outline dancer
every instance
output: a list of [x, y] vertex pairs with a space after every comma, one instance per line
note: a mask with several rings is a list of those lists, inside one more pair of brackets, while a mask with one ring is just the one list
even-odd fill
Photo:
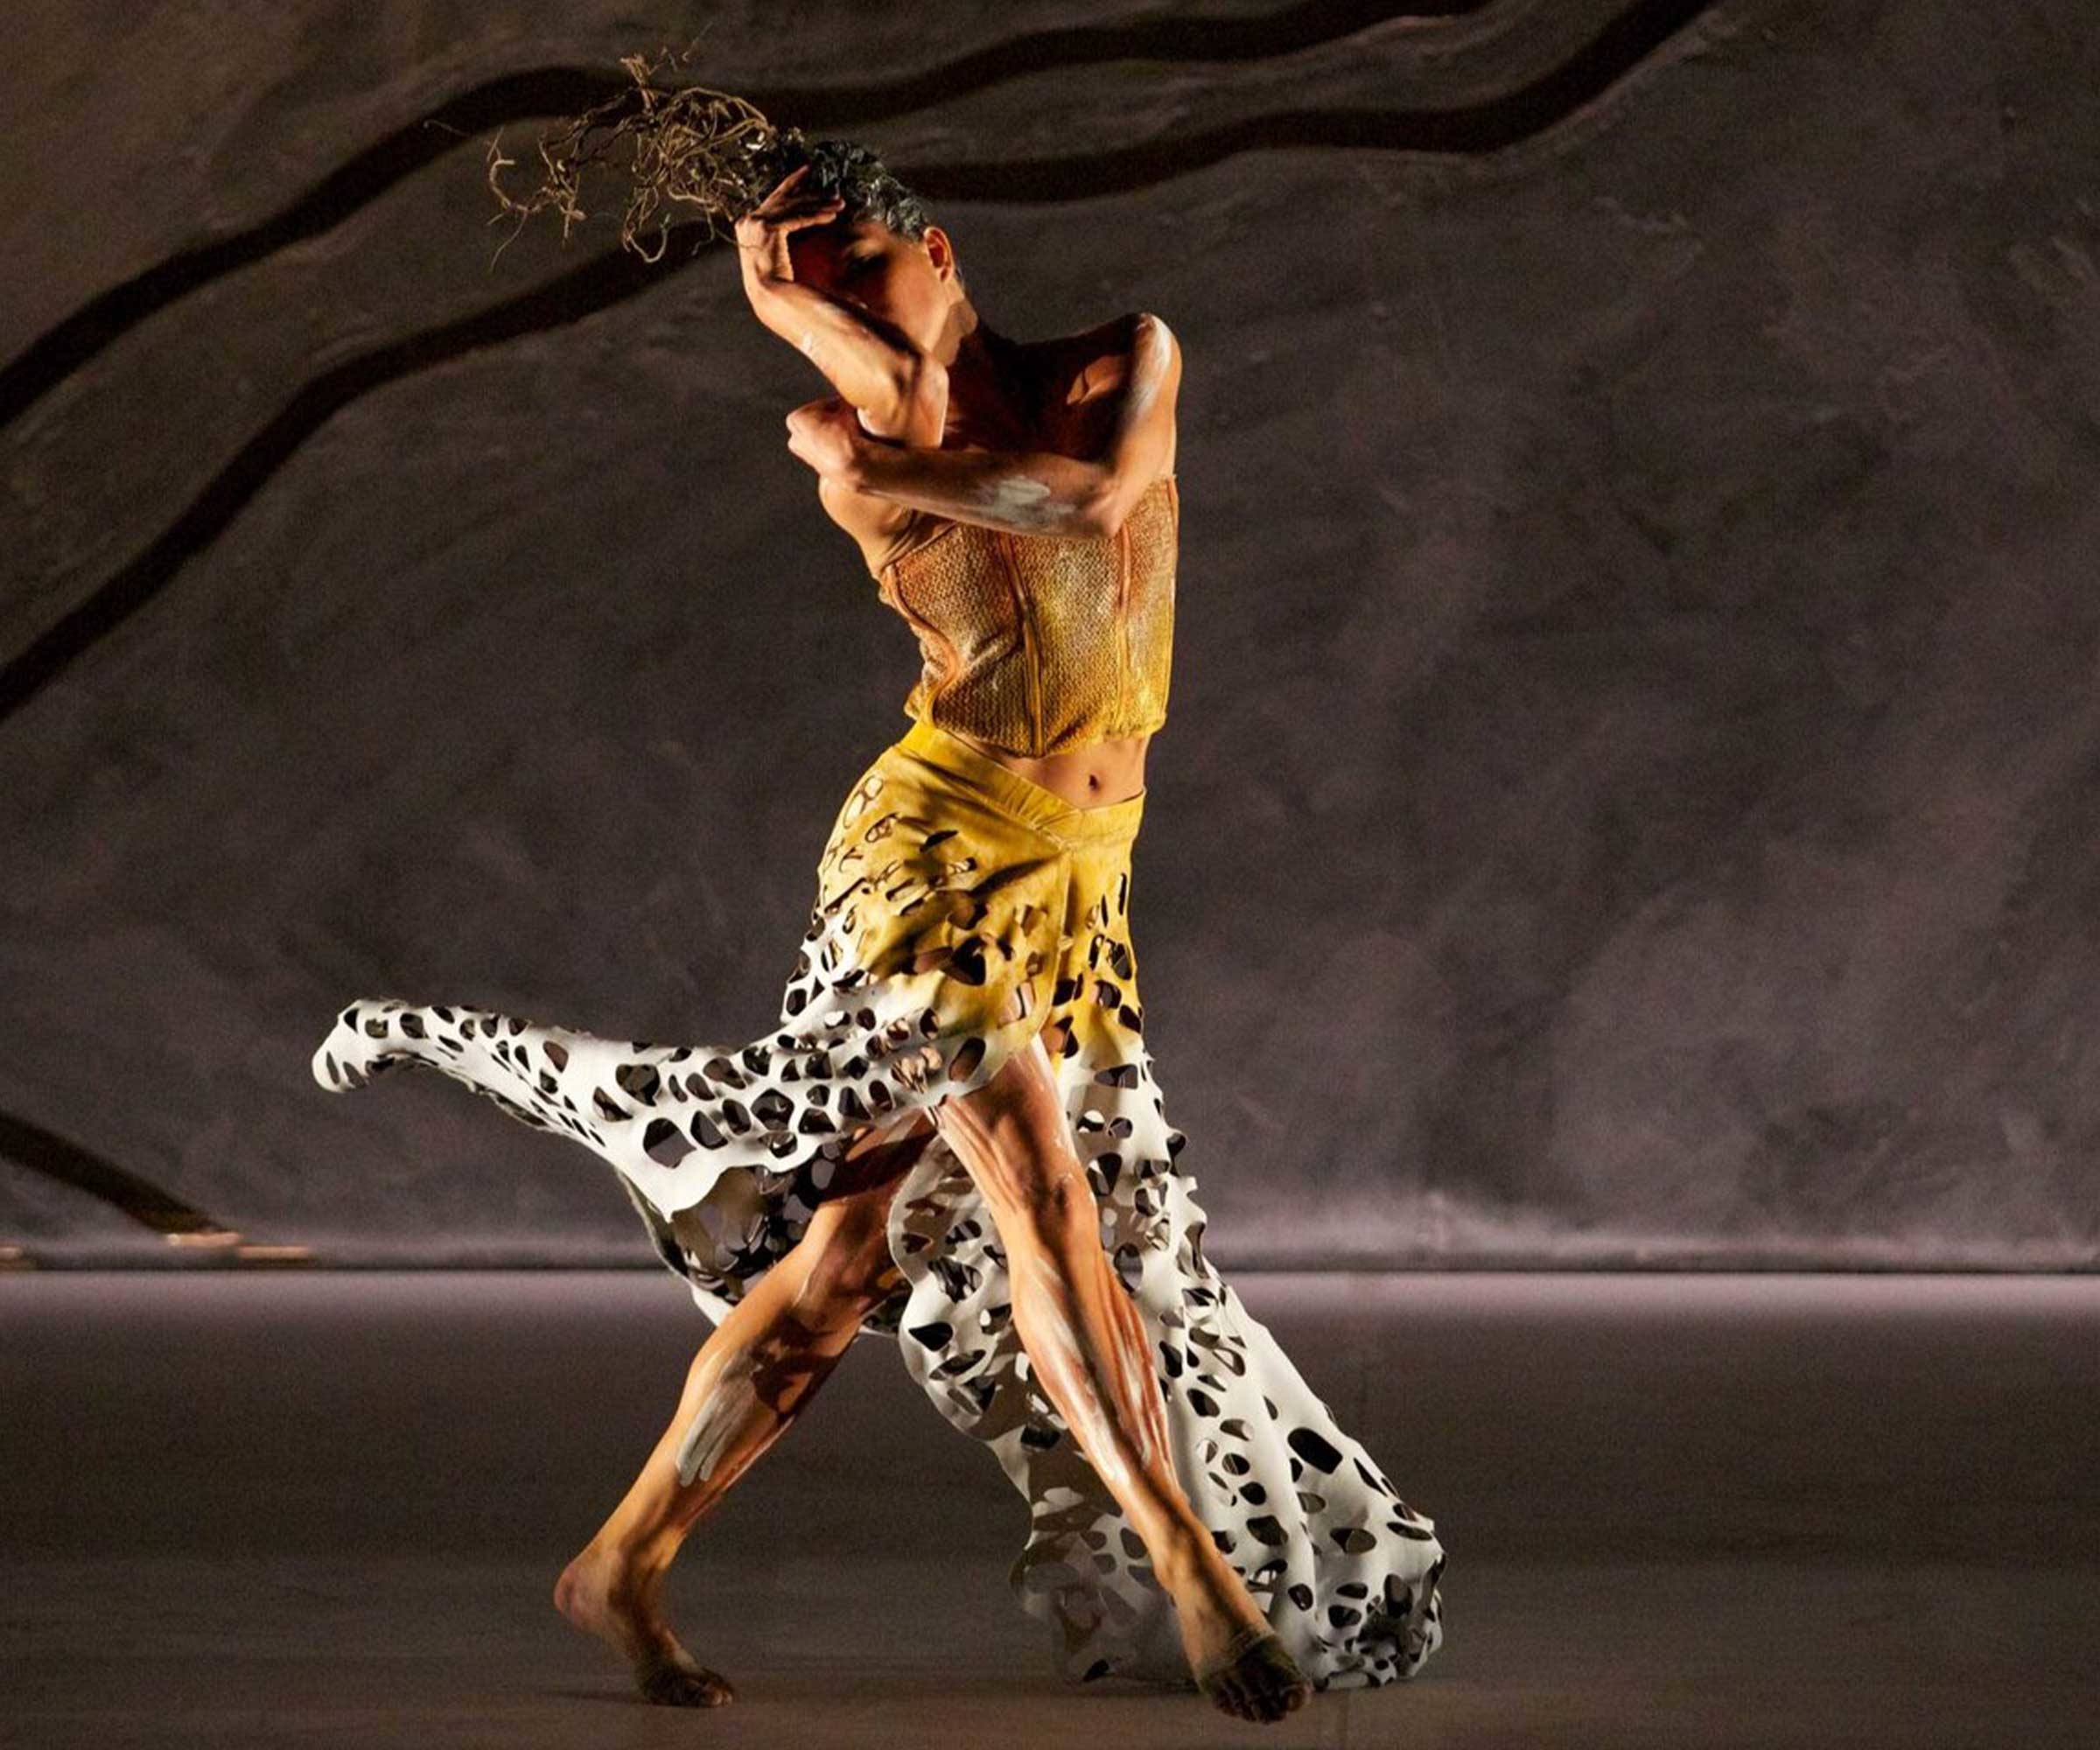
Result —
[[678, 1642], [659, 1608], [664, 1573], [690, 1529], [800, 1414], [856, 1337], [888, 1337], [941, 1413], [990, 1448], [1031, 1508], [1031, 1534], [1010, 1575], [1023, 1606], [1051, 1625], [1060, 1673], [1194, 1684], [1228, 1713], [1274, 1721], [1320, 1690], [1411, 1678], [1440, 1643], [1443, 1547], [1204, 1256], [1205, 1218], [1145, 1050], [1131, 923], [1131, 851], [1145, 802], [1145, 748], [1166, 718], [1178, 544], [1175, 414], [1183, 358], [1166, 322], [1143, 312], [1054, 340], [1014, 341], [981, 319], [947, 234], [866, 147], [759, 128], [737, 136], [724, 172], [745, 292], [758, 319], [801, 350], [838, 392], [788, 416], [788, 444], [925, 657], [905, 707], [911, 726], [855, 782], [834, 820], [776, 1029], [746, 1043], [628, 1043], [463, 1004], [367, 999], [346, 1006], [312, 1060], [322, 1086], [346, 1090], [401, 1062], [432, 1068], [610, 1161], [664, 1261], [714, 1322], [669, 1422], [626, 1495], [556, 1583], [558, 1607], [624, 1655], [652, 1701], [718, 1705], [733, 1689]]

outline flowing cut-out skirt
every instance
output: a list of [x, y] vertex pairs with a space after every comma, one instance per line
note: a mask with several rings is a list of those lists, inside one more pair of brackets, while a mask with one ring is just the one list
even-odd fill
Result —
[[[322, 1086], [340, 1091], [403, 1061], [454, 1076], [527, 1124], [567, 1134], [612, 1163], [662, 1258], [717, 1320], [799, 1239], [859, 1131], [887, 1129], [990, 1081], [1016, 1051], [1046, 1055], [1099, 1207], [1102, 1244], [1140, 1312], [1164, 1388], [1175, 1466], [1187, 1497], [1310, 1679], [1320, 1688], [1367, 1686], [1413, 1676], [1440, 1643], [1443, 1550], [1432, 1518], [1404, 1501], [1203, 1253], [1205, 1219], [1145, 1050], [1130, 920], [1130, 855], [1145, 797], [1081, 809], [930, 724], [917, 722], [867, 768], [841, 806], [820, 864], [819, 889], [774, 1032], [745, 1043], [668, 1045], [620, 1041], [457, 1004], [361, 1000], [344, 1010], [312, 1060]], [[1031, 1533], [1009, 1576], [1024, 1608], [1052, 1625], [1054, 1668], [1065, 1677], [1190, 1682], [1172, 1606], [1127, 1520], [1036, 1381], [1013, 1327], [1004, 1255], [990, 1215], [960, 1158], [935, 1135], [897, 1186], [888, 1219], [890, 1248], [906, 1279], [858, 1333], [894, 1338], [911, 1373], [951, 1424], [990, 1446], [1031, 1508]]]

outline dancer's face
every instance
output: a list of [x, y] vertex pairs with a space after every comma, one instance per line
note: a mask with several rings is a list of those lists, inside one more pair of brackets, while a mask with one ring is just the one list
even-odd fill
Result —
[[924, 350], [933, 351], [960, 291], [951, 243], [941, 228], [930, 226], [918, 240], [902, 236], [873, 219], [805, 227], [789, 234], [789, 248], [795, 276], [902, 330]]

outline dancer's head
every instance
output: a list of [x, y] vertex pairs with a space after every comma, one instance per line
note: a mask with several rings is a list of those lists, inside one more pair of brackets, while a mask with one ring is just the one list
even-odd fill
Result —
[[907, 242], [921, 239], [931, 223], [925, 203], [886, 167], [872, 147], [847, 140], [833, 138], [809, 140], [798, 129], [780, 130], [752, 150], [753, 184], [760, 197], [788, 175], [807, 165], [803, 191], [813, 196], [839, 196], [844, 203], [839, 218], [842, 222], [873, 221]]
[[821, 225], [804, 226], [789, 233], [788, 242], [795, 276], [898, 327], [928, 351], [934, 351], [966, 294], [952, 242], [943, 228], [931, 221], [921, 199], [897, 178], [871, 147], [838, 138], [808, 141], [793, 130], [779, 136], [763, 161], [769, 187], [807, 164], [803, 185], [812, 195], [837, 195], [843, 203], [837, 216]]

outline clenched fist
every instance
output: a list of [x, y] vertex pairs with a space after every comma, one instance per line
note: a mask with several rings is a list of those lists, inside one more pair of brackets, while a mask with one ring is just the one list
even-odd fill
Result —
[[835, 396], [804, 403], [786, 416], [789, 449], [821, 476], [849, 481], [858, 464], [862, 430], [856, 408], [842, 397]]

